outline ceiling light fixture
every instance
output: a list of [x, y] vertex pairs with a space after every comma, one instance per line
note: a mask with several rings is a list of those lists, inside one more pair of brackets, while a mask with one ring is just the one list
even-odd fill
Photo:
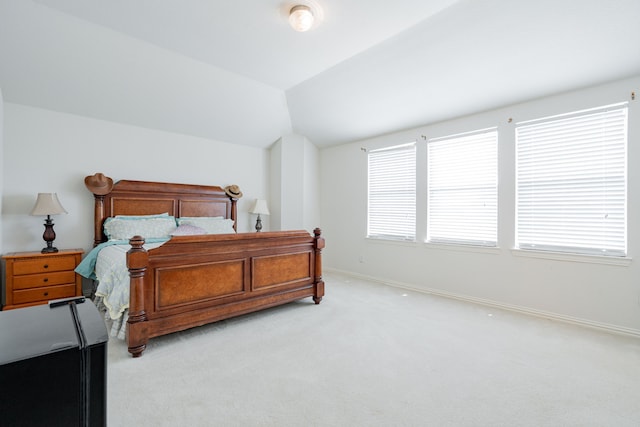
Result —
[[314, 22], [314, 15], [310, 7], [305, 5], [297, 5], [292, 7], [289, 14], [289, 22], [293, 29], [300, 32], [304, 32], [309, 30], [312, 26]]

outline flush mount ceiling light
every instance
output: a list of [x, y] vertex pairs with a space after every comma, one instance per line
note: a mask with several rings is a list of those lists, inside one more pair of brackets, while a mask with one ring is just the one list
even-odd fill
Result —
[[293, 29], [300, 32], [304, 32], [309, 30], [312, 26], [314, 22], [314, 15], [310, 7], [305, 5], [296, 5], [290, 9], [289, 18], [289, 22]]

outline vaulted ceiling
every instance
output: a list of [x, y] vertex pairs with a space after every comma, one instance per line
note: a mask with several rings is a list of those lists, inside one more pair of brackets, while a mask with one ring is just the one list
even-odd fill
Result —
[[[6, 101], [112, 121], [259, 147], [267, 147], [283, 135], [301, 134], [320, 147], [339, 144], [626, 77], [640, 75], [640, 57], [638, 53], [640, 2], [636, 0], [346, 0], [254, 0], [232, 1], [204, 0], [0, 0], [0, 88]], [[309, 4], [319, 15], [312, 31], [298, 34], [287, 25], [288, 10], [295, 4]]]

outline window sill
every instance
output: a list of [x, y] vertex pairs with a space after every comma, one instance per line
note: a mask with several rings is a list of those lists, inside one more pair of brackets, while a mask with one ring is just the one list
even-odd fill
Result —
[[501, 252], [499, 247], [488, 246], [470, 245], [461, 244], [445, 243], [440, 243], [424, 242], [424, 247], [429, 249], [440, 250], [444, 250], [460, 252], [468, 252], [490, 254], [498, 254]]
[[408, 247], [412, 247], [416, 245], [416, 241], [405, 240], [397, 239], [386, 238], [372, 237], [366, 237], [365, 239], [368, 243], [379, 244], [388, 244]]
[[621, 266], [628, 266], [632, 263], [632, 258], [626, 257], [616, 257], [592, 255], [576, 254], [555, 252], [541, 251], [513, 248], [511, 251], [514, 256], [544, 259], [563, 261], [575, 262]]

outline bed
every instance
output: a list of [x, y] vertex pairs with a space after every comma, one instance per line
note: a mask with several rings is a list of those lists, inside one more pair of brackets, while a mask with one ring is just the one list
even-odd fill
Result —
[[[151, 338], [310, 297], [318, 305], [324, 295], [321, 255], [325, 243], [320, 230], [316, 228], [312, 234], [303, 230], [236, 233], [237, 201], [242, 195], [237, 186], [226, 187], [124, 180], [114, 183], [111, 178], [98, 173], [85, 178], [85, 184], [94, 197], [94, 251], [97, 260], [107, 247], [116, 247], [122, 253], [128, 274], [128, 304], [126, 308], [126, 338], [129, 352], [135, 357], [141, 356]], [[138, 235], [122, 240], [122, 236], [107, 235], [110, 226], [130, 219], [126, 227], [143, 230], [150, 235], [143, 225], [164, 223], [166, 218], [173, 218], [175, 230], [170, 237], [149, 243], [146, 237]], [[221, 219], [233, 228], [220, 234], [202, 234], [198, 232]], [[184, 234], [177, 230], [190, 227]]]

